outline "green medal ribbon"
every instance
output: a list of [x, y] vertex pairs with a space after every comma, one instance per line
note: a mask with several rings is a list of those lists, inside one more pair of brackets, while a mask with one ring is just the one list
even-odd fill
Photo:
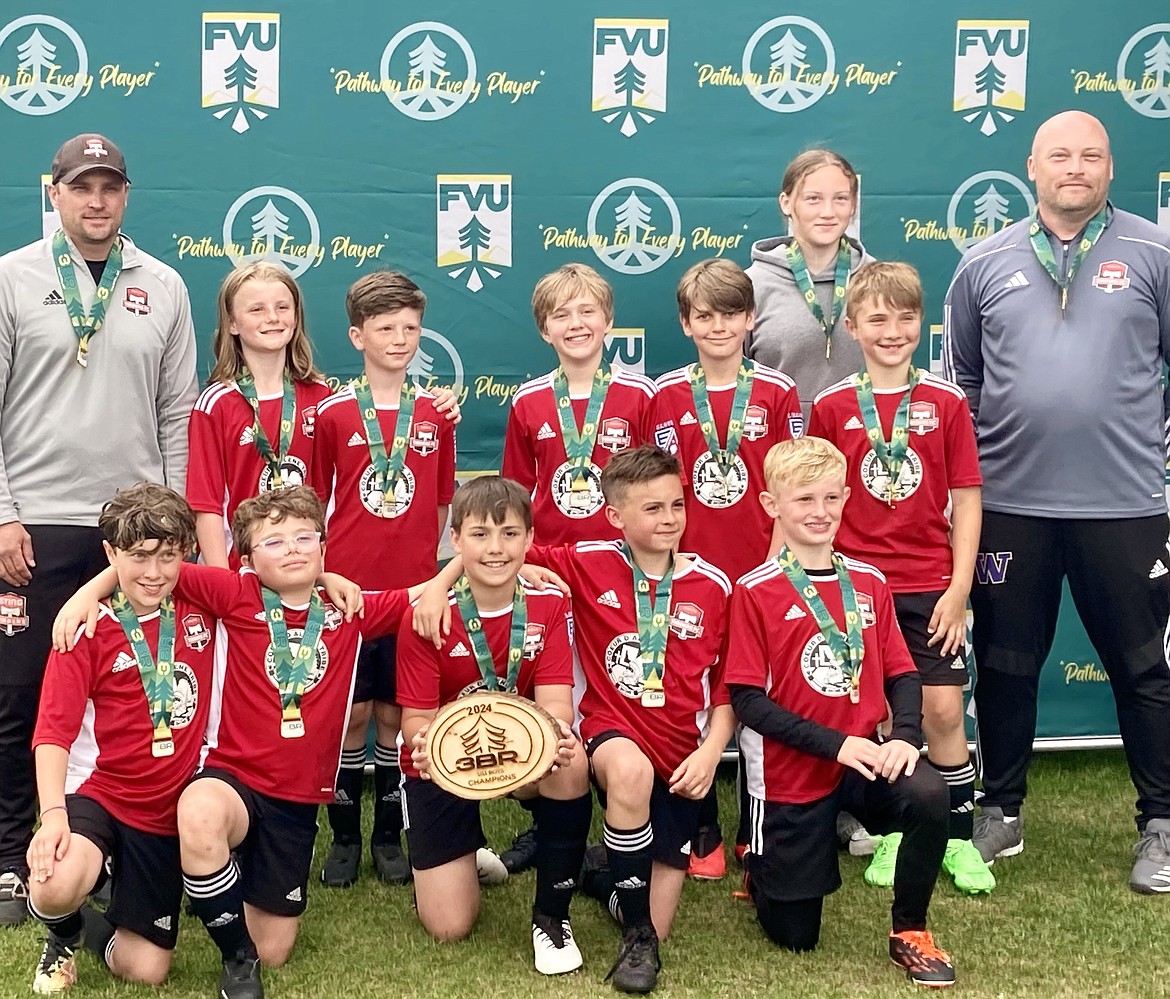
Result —
[[743, 435], [745, 413], [750, 398], [754, 376], [754, 361], [744, 358], [738, 370], [735, 386], [735, 392], [728, 424], [725, 446], [720, 447], [719, 438], [709, 399], [705, 373], [699, 364], [691, 365], [688, 372], [693, 400], [702, 433], [708, 448], [718, 467], [723, 480], [723, 489], [725, 497], [729, 487], [729, 479]]
[[137, 615], [125, 593], [118, 587], [111, 597], [111, 606], [130, 644], [138, 666], [139, 674], [148, 703], [153, 731], [152, 752], [156, 757], [172, 755], [174, 751], [171, 729], [174, 695], [174, 648], [176, 629], [174, 603], [169, 593], [159, 604], [159, 631], [157, 660], [152, 654]]
[[570, 396], [567, 377], [562, 367], [558, 366], [553, 378], [553, 390], [567, 459], [574, 470], [571, 479], [571, 490], [576, 491], [588, 489], [587, 470], [591, 460], [599, 428], [599, 420], [611, 379], [610, 365], [603, 360], [597, 369], [592, 383], [583, 426], [578, 430]]
[[276, 681], [280, 695], [282, 712], [281, 735], [286, 738], [296, 738], [304, 735], [300, 704], [315, 660], [316, 649], [321, 638], [325, 619], [325, 604], [315, 589], [312, 593], [308, 615], [297, 653], [293, 654], [290, 647], [284, 609], [279, 595], [266, 587], [261, 587], [262, 596], [275, 665]]
[[1081, 265], [1099, 238], [1105, 227], [1107, 215], [1108, 205], [1106, 205], [1088, 222], [1069, 267], [1067, 277], [1062, 277], [1054, 256], [1050, 242], [1040, 223], [1037, 209], [1032, 212], [1029, 239], [1038, 260], [1060, 289], [1062, 316], [1067, 307], [1068, 289]]
[[840, 587], [846, 622], [846, 634], [841, 632], [816, 588], [786, 544], [776, 558], [776, 562], [812, 613], [816, 624], [850, 684], [849, 695], [850, 701], [855, 704], [859, 702], [859, 687], [864, 651], [862, 624], [856, 593], [843, 559], [836, 551], [832, 555], [832, 561]]
[[375, 469], [377, 489], [383, 494], [382, 511], [394, 509], [394, 494], [405, 464], [407, 449], [407, 441], [413, 416], [416, 392], [415, 384], [406, 380], [401, 389], [400, 400], [391, 449], [387, 452], [367, 376], [363, 375], [352, 383], [366, 434], [370, 457]]
[[[483, 630], [483, 626], [467, 577], [463, 574], [453, 587], [459, 612], [465, 629], [471, 641], [473, 649], [486, 689], [497, 692], [501, 689], [493, 658]], [[506, 681], [503, 688], [504, 692], [515, 693], [524, 652], [525, 639], [527, 630], [527, 611], [525, 595], [521, 583], [517, 580], [513, 599]]]
[[814, 284], [802, 251], [796, 238], [787, 246], [787, 258], [795, 280], [813, 317], [821, 326], [826, 338], [826, 360], [831, 355], [832, 332], [844, 308], [846, 288], [850, 274], [851, 248], [847, 240], [842, 237], [837, 258], [834, 279], [834, 286], [830, 316], [826, 318], [818, 300]]
[[669, 632], [669, 613], [674, 567], [674, 552], [671, 553], [670, 566], [657, 585], [654, 599], [650, 597], [651, 583], [635, 561], [628, 543], [623, 542], [622, 550], [632, 569], [636, 603], [639, 644], [643, 670], [643, 705], [658, 706], [665, 703], [664, 693], [665, 656]]
[[260, 416], [260, 403], [255, 387], [255, 382], [251, 373], [246, 370], [236, 381], [237, 388], [249, 403], [254, 413], [253, 434], [253, 443], [270, 470], [272, 489], [280, 489], [283, 485], [281, 470], [283, 461], [287, 456], [290, 449], [293, 432], [295, 413], [295, 387], [289, 374], [285, 372], [282, 394], [282, 405], [278, 451], [274, 452], [262, 424]]
[[77, 282], [69, 245], [62, 230], [58, 229], [53, 235], [51, 247], [60, 285], [70, 319], [79, 342], [76, 358], [80, 366], [86, 368], [89, 341], [103, 326], [111, 294], [122, 268], [122, 244], [120, 238], [116, 239], [111, 247], [101, 281], [98, 285], [90, 313], [86, 314]]
[[896, 504], [898, 481], [909, 446], [909, 409], [912, 393], [920, 378], [920, 371], [911, 364], [908, 376], [909, 384], [898, 405], [895, 415], [889, 441], [885, 439], [877, 409], [872, 382], [868, 372], [863, 370], [853, 377], [860, 411], [871, 447], [887, 475], [887, 504], [892, 507]]

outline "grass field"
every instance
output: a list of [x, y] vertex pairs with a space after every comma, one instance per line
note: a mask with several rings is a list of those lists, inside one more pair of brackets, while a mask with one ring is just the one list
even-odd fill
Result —
[[[1134, 795], [1119, 751], [1043, 755], [1033, 765], [1024, 854], [995, 864], [999, 887], [989, 898], [968, 899], [941, 881], [931, 911], [932, 929], [954, 958], [960, 979], [955, 994], [982, 999], [1119, 999], [1170, 996], [1170, 898], [1137, 896], [1126, 887], [1135, 832], [1131, 819]], [[619, 932], [597, 904], [580, 896], [573, 903], [573, 925], [586, 961], [581, 972], [551, 980], [533, 971], [529, 927], [534, 875], [530, 872], [485, 892], [479, 925], [470, 940], [456, 945], [437, 945], [423, 933], [413, 914], [410, 889], [382, 886], [367, 869], [357, 887], [330, 891], [314, 883], [296, 954], [288, 967], [264, 973], [268, 999], [338, 997], [381, 999], [511, 997], [554, 999], [616, 994], [603, 980], [616, 954]], [[779, 951], [764, 940], [748, 904], [731, 898], [738, 876], [714, 883], [688, 883], [673, 934], [662, 950], [664, 968], [656, 994], [665, 997], [778, 996], [863, 999], [913, 994], [915, 989], [886, 957], [889, 893], [863, 884], [864, 860], [842, 856], [844, 887], [827, 901], [820, 949], [800, 957]], [[114, 982], [88, 953], [79, 958], [80, 982], [71, 993], [79, 997], [157, 996], [164, 999], [214, 996], [218, 973], [217, 954], [197, 921], [185, 917], [170, 982], [157, 990]], [[0, 933], [0, 997], [28, 996], [43, 929], [34, 923]], [[485, 826], [496, 848], [504, 849], [528, 815], [512, 804], [495, 802], [485, 808]], [[729, 778], [719, 781], [726, 829], [733, 815], [733, 785]], [[318, 863], [328, 843], [321, 834]]]

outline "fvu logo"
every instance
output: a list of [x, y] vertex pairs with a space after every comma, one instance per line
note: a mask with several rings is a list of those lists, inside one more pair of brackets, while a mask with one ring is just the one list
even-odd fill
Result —
[[614, 19], [595, 19], [594, 27], [592, 97], [592, 110], [607, 123], [621, 122], [619, 131], [627, 137], [635, 136], [640, 123], [648, 124], [667, 111], [668, 20]]
[[211, 109], [215, 119], [226, 120], [230, 114], [232, 130], [242, 134], [250, 128], [249, 115], [257, 121], [264, 120], [270, 111], [279, 108], [280, 15], [276, 13], [203, 13], [202, 18], [202, 107]]
[[979, 552], [976, 556], [975, 576], [980, 585], [997, 585], [1005, 582], [1008, 566], [1013, 556], [1011, 552]]
[[957, 21], [953, 111], [961, 113], [965, 122], [980, 121], [980, 131], [988, 137], [997, 131], [997, 118], [1006, 123], [1013, 121], [1016, 113], [1025, 109], [1029, 34], [1029, 22], [1025, 20], [998, 21], [984, 20], [961, 20]]
[[645, 374], [645, 330], [641, 328], [613, 328], [606, 337], [604, 343], [604, 357], [607, 362], [638, 374]]
[[466, 278], [466, 287], [473, 293], [484, 287], [484, 276], [495, 280], [512, 262], [511, 175], [437, 175], [437, 266], [445, 270], [454, 279]]

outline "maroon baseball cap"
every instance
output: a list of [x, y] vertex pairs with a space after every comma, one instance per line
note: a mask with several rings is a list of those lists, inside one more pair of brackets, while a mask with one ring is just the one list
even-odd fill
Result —
[[96, 169], [110, 170], [129, 183], [123, 154], [113, 142], [98, 133], [85, 133], [67, 140], [58, 150], [53, 160], [51, 171], [52, 183], [69, 183], [86, 172]]

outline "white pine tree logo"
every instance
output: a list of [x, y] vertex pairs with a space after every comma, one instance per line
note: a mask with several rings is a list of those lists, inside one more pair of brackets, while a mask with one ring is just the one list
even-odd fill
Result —
[[770, 62], [768, 79], [759, 86], [759, 95], [769, 106], [804, 105], [820, 91], [818, 85], [797, 80], [800, 70], [807, 68], [807, 47], [801, 43], [789, 28], [779, 40], [769, 47]]
[[435, 88], [434, 80], [443, 78], [446, 65], [447, 53], [436, 45], [430, 33], [426, 33], [417, 47], [409, 52], [411, 73], [406, 95], [400, 102], [416, 114], [426, 110], [443, 116], [458, 99], [455, 94]]
[[56, 47], [47, 40], [38, 28], [34, 28], [28, 38], [17, 47], [18, 69], [27, 75], [28, 80], [9, 87], [8, 92], [18, 108], [30, 108], [34, 99], [40, 98], [39, 108], [53, 107], [68, 98], [72, 88], [47, 82], [46, 78], [51, 70], [60, 68], [56, 62]]
[[412, 378], [416, 386], [424, 388], [434, 381], [434, 357], [423, 348], [421, 342], [415, 354], [408, 364], [407, 371], [408, 377]]
[[975, 214], [972, 235], [976, 241], [994, 233], [1012, 220], [1008, 212], [1009, 202], [997, 190], [993, 184], [989, 184], [985, 192], [974, 202]]
[[282, 246], [288, 237], [288, 225], [290, 218], [279, 210], [270, 198], [259, 212], [251, 217], [254, 242], [263, 242], [266, 246], [266, 255], [278, 255], [276, 248], [278, 240]]
[[1154, 45], [1144, 53], [1142, 88], [1135, 89], [1131, 102], [1146, 112], [1170, 112], [1170, 45], [1167, 41], [1166, 34], [1161, 34]]

